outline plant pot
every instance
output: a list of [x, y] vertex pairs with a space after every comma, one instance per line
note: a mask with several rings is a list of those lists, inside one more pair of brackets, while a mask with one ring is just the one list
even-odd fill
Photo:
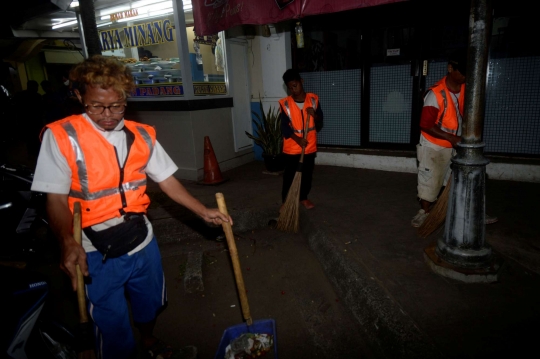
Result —
[[262, 157], [263, 157], [266, 169], [270, 172], [276, 172], [283, 171], [285, 167], [285, 163], [281, 154], [277, 155], [271, 155], [263, 154]]

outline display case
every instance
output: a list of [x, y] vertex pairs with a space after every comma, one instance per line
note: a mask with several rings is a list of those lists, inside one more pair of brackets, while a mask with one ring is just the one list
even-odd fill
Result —
[[[126, 64], [131, 70], [136, 86], [131, 98], [183, 97], [186, 92], [193, 96], [227, 95], [225, 54], [222, 42], [222, 34], [200, 37], [196, 35], [188, 12], [175, 13], [171, 1], [157, 1], [147, 1], [129, 2], [124, 5], [101, 10], [96, 20], [102, 55], [113, 57]], [[189, 2], [183, 2], [184, 8], [192, 4]], [[186, 91], [185, 86], [192, 87], [190, 91]], [[180, 27], [175, 26], [179, 23]]]

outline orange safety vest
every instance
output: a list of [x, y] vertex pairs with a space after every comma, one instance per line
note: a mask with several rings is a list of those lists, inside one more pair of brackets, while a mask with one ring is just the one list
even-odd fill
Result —
[[68, 198], [69, 209], [73, 212], [74, 203], [80, 200], [82, 211], [82, 228], [100, 223], [128, 212], [134, 212], [145, 213], [150, 201], [149, 197], [145, 194], [147, 181], [145, 169], [149, 160], [155, 144], [156, 138], [155, 130], [150, 126], [131, 121], [123, 120], [128, 144], [133, 137], [133, 143], [128, 149], [128, 155], [125, 161], [123, 171], [120, 167], [115, 148], [81, 115], [74, 115], [47, 125], [52, 132], [60, 150], [66, 159], [71, 171], [71, 186]]
[[[316, 110], [318, 106], [318, 96], [312, 93], [306, 93], [306, 95], [303, 109], [301, 111], [291, 96], [279, 100], [281, 112], [286, 114], [290, 120], [290, 125], [294, 133], [298, 136], [303, 137], [304, 133], [305, 124], [304, 120], [307, 119], [306, 107], [312, 107]], [[314, 118], [310, 116], [308, 128], [307, 139], [308, 143], [305, 149], [305, 154], [316, 152], [317, 148], [316, 142], [317, 142], [316, 130]], [[291, 138], [286, 138], [283, 142], [283, 153], [290, 154], [301, 154], [302, 148]]]
[[[436, 97], [439, 109], [435, 125], [443, 131], [455, 135], [457, 135], [459, 123], [454, 100], [455, 99], [446, 86], [445, 81], [445, 77], [430, 88], [432, 90]], [[449, 141], [434, 137], [421, 130], [421, 132], [426, 139], [433, 143], [446, 148], [452, 148], [452, 145]], [[460, 113], [463, 114], [464, 108], [465, 84], [461, 84], [460, 95], [458, 103]]]

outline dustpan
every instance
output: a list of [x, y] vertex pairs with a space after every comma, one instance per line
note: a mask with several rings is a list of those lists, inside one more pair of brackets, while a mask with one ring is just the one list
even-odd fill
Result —
[[[277, 341], [275, 323], [275, 319], [262, 319], [253, 321], [251, 325], [243, 323], [228, 327], [223, 334], [217, 351], [215, 355], [214, 359], [223, 359], [225, 356], [227, 347], [233, 340], [246, 333], [269, 334], [273, 336], [273, 358], [278, 359], [277, 350]], [[262, 359], [267, 357], [261, 356]]]
[[[247, 333], [258, 334], [267, 334], [272, 336], [273, 340], [273, 356], [268, 357], [268, 359], [273, 358], [277, 359], [277, 341], [275, 320], [271, 319], [252, 320], [243, 279], [237, 250], [231, 225], [227, 222], [223, 222], [222, 226], [225, 233], [234, 271], [236, 283], [243, 315], [246, 322], [228, 327], [223, 334], [217, 351], [214, 358], [219, 359], [225, 358], [226, 350], [227, 346], [234, 340], [242, 335]], [[221, 193], [216, 193], [216, 198], [220, 212], [227, 215], [228, 213], [223, 194]], [[262, 359], [267, 356], [261, 356]]]

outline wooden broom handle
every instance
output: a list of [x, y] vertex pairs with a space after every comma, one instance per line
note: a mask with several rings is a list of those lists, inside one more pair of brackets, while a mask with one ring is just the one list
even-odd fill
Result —
[[[303, 138], [305, 139], [307, 138], [307, 134], [309, 126], [310, 119], [310, 115], [308, 112], [307, 117], [307, 119], [304, 130]], [[304, 154], [305, 150], [305, 146], [303, 146], [302, 149], [301, 156], [299, 162], [299, 163], [303, 163]]]
[[[228, 222], [223, 222], [222, 226], [225, 233], [230, 255], [232, 261], [237, 288], [239, 295], [243, 316], [246, 321], [247, 325], [252, 325], [252, 319], [250, 313], [249, 306], [241, 270], [239, 259], [231, 224]], [[222, 193], [216, 193], [216, 198], [219, 210], [222, 214], [228, 215], [228, 213], [224, 197]]]
[[[76, 265], [77, 277], [77, 296], [79, 311], [79, 315], [80, 323], [88, 323], [88, 316], [86, 306], [86, 300], [84, 286], [84, 278], [82, 273], [78, 264]], [[81, 206], [80, 202], [74, 202], [73, 225], [73, 236], [75, 240], [78, 244], [82, 244], [81, 214]]]

